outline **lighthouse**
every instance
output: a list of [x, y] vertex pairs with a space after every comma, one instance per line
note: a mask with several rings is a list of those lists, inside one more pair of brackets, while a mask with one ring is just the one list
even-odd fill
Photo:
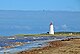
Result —
[[49, 30], [49, 34], [53, 34], [54, 36], [54, 30], [52, 22], [50, 24]]

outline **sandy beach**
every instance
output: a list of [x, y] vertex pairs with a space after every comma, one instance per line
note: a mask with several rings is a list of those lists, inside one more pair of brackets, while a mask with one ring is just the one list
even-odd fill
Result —
[[76, 38], [78, 39], [71, 39], [58, 41], [52, 41], [48, 43], [49, 45], [45, 47], [41, 48], [35, 48], [31, 50], [18, 52], [17, 54], [80, 54], [80, 39]]

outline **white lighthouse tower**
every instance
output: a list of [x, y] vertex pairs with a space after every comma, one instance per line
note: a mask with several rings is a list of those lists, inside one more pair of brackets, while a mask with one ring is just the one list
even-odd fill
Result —
[[53, 34], [54, 36], [54, 30], [52, 22], [50, 24], [49, 30], [50, 28], [49, 34]]

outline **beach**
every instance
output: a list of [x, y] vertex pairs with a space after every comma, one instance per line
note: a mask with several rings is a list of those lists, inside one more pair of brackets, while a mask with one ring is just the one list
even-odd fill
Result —
[[48, 46], [43, 47], [39, 48], [34, 48], [30, 50], [20, 51], [22, 52], [17, 52], [17, 54], [80, 54], [80, 38], [71, 38], [73, 39], [60, 40], [56, 41], [52, 41], [48, 42]]

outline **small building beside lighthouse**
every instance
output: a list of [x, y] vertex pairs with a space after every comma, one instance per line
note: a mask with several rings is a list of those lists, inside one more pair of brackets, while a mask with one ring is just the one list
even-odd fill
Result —
[[54, 36], [54, 32], [53, 23], [51, 21], [49, 28], [49, 34], [53, 34]]

